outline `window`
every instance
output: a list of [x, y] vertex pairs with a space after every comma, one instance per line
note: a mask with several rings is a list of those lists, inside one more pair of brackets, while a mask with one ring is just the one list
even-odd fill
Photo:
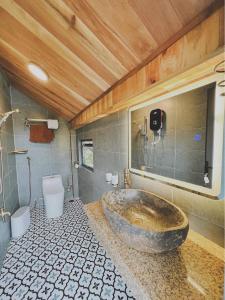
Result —
[[81, 152], [82, 166], [83, 166], [91, 170], [93, 170], [94, 165], [93, 164], [93, 140], [89, 139], [87, 140], [82, 140], [81, 143]]

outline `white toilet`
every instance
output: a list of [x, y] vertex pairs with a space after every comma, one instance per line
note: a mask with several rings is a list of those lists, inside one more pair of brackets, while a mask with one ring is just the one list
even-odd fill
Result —
[[42, 186], [44, 199], [46, 214], [48, 218], [55, 218], [59, 217], [63, 214], [64, 198], [64, 188], [62, 183], [62, 179], [61, 175], [54, 175], [52, 176], [47, 176], [42, 178]]

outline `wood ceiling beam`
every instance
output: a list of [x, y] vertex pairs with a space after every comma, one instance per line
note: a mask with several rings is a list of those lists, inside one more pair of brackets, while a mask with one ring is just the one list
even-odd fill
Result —
[[47, 109], [53, 113], [69, 122], [70, 117], [71, 119], [71, 114], [65, 113], [64, 110], [61, 109], [54, 106], [54, 107], [50, 105], [45, 101], [46, 99], [42, 97], [39, 96], [36, 92], [32, 90], [32, 91], [27, 88], [27, 86], [12, 80], [12, 86], [13, 86], [25, 95], [46, 108]]
[[[135, 74], [145, 66], [155, 59], [159, 55], [165, 51], [183, 36], [189, 32], [197, 26], [211, 15], [225, 5], [223, 0], [215, 0], [211, 5], [202, 11], [187, 24], [179, 31], [175, 33], [167, 40], [162, 44], [153, 52], [150, 55], [134, 68], [123, 77], [119, 80], [114, 83], [109, 89], [105, 91], [95, 99], [92, 103], [96, 102], [97, 101], [102, 98], [124, 82], [130, 77], [131, 77]], [[224, 30], [223, 29], [223, 22], [221, 22], [221, 27], [220, 25], [221, 32], [220, 36], [222, 41], [223, 41]]]
[[[129, 47], [133, 54], [137, 57], [142, 61], [152, 52], [157, 48], [159, 44], [153, 36], [153, 32], [149, 31], [143, 24], [142, 20], [136, 13], [126, 0], [121, 1], [115, 0], [86, 0], [80, 2], [87, 2], [92, 11], [98, 15], [107, 27], [108, 26], [114, 32], [115, 32], [120, 39], [122, 41]], [[149, 0], [146, 6], [146, 10], [151, 10], [152, 5]], [[155, 25], [155, 31], [158, 31], [158, 29]], [[169, 34], [171, 34], [175, 31], [171, 30]], [[165, 1], [164, 6], [166, 6], [165, 3], [169, 1]], [[168, 11], [168, 15], [172, 12]], [[158, 4], [160, 7], [162, 6]]]
[[[84, 76], [75, 69], [63, 59], [55, 53], [52, 53], [51, 49], [47, 46], [22, 25], [13, 17], [0, 7], [0, 35], [1, 39], [8, 43], [13, 48], [27, 57], [29, 61], [33, 61], [47, 71], [50, 77], [52, 76], [56, 78], [64, 84], [68, 86], [71, 90], [78, 93], [86, 99], [91, 100], [97, 95], [102, 92], [99, 88]], [[12, 33], [8, 28], [14, 28], [18, 29]]]
[[[189, 46], [185, 39], [174, 48], [169, 47], [183, 35], [212, 13], [213, 9], [223, 4], [223, 0], [206, 0], [202, 1], [184, 0], [164, 0], [158, 1], [140, 0], [40, 0], [36, 1], [24, 0], [0, 0], [0, 57], [3, 64], [16, 80], [21, 81], [28, 89], [28, 82], [37, 94], [54, 107], [71, 111], [70, 115], [75, 115], [95, 100], [99, 100], [84, 112], [85, 118], [94, 120], [124, 105], [126, 99], [130, 99], [138, 93], [144, 93], [146, 89], [155, 88], [154, 82], [163, 82], [167, 76], [176, 74], [192, 66], [186, 62], [187, 56], [179, 53], [191, 49], [193, 65], [212, 52], [219, 34], [220, 46], [223, 41], [223, 21], [220, 21], [220, 34], [212, 32], [207, 36], [204, 34], [191, 42]], [[28, 72], [27, 68], [28, 62], [34, 62], [49, 74], [49, 82], [44, 85]], [[210, 42], [205, 39], [210, 35]], [[204, 47], [200, 46], [199, 39]]]
[[6, 61], [4, 61], [1, 57], [0, 62], [1, 66], [5, 69], [8, 74], [16, 80], [24, 82], [28, 85], [35, 91], [39, 93], [39, 94], [47, 99], [49, 99], [49, 103], [53, 105], [58, 106], [62, 108], [67, 110], [71, 114], [76, 115], [79, 110], [75, 108], [66, 102], [62, 101], [62, 100], [59, 96], [52, 93], [52, 91], [45, 87], [39, 88], [35, 82], [30, 77], [25, 74], [21, 74], [20, 70], [16, 64], [12, 65]]
[[75, 113], [79, 112], [81, 109], [85, 107], [82, 103], [75, 101], [67, 91], [63, 88], [61, 88], [61, 82], [55, 82], [54, 78], [51, 77], [47, 83], [40, 82], [39, 80], [35, 79], [33, 75], [28, 71], [27, 66], [28, 61], [23, 55], [19, 53], [14, 49], [13, 49], [6, 43], [0, 39], [0, 64], [9, 70], [13, 71], [18, 76], [22, 77], [26, 77], [30, 82], [30, 83], [35, 85], [41, 90], [46, 90], [52, 97], [54, 96], [56, 101], [60, 102], [61, 105], [68, 104], [71, 110]]
[[[84, 61], [88, 61], [88, 65], [100, 75], [106, 78], [107, 82], [111, 84], [112, 80], [114, 81], [127, 73], [127, 70], [120, 62], [96, 37], [85, 24], [77, 19], [75, 26], [71, 26], [71, 22], [67, 22], [62, 14], [45, 0], [33, 1], [15, 0], [19, 5], [31, 15], [49, 31], [75, 53]], [[46, 18], [45, 12], [48, 11], [48, 18]], [[103, 71], [104, 76], [99, 73]], [[55, 21], [55, 20], [57, 20], [57, 25]], [[65, 34], [66, 31], [69, 34]]]
[[[55, 13], [59, 16], [62, 17], [71, 28], [73, 31], [73, 28], [78, 35], [73, 37], [76, 37], [77, 42], [81, 42], [82, 46], [92, 53], [96, 60], [100, 60], [111, 73], [115, 76], [120, 76], [128, 71], [123, 65], [117, 58], [117, 56], [114, 56], [104, 44], [97, 38], [96, 34], [91, 31], [79, 18], [75, 16], [72, 10], [70, 12], [72, 18], [67, 19], [63, 13], [61, 12], [66, 10], [65, 9], [64, 3], [57, 0], [56, 1], [48, 0], [44, 0], [53, 10], [51, 11]], [[69, 7], [67, 7], [67, 12], [69, 12]], [[72, 20], [74, 15], [74, 23]], [[115, 67], [116, 64], [116, 69]]]
[[77, 128], [85, 125], [95, 120], [119, 110], [124, 109], [136, 104], [164, 94], [169, 91], [194, 81], [199, 78], [212, 74], [213, 70], [213, 66], [217, 63], [219, 59], [224, 59], [224, 49], [220, 49], [224, 44], [224, 37], [222, 28], [224, 28], [224, 12], [223, 7], [215, 12], [208, 18], [181, 38], [175, 43], [149, 63], [117, 86], [88, 107], [71, 121], [73, 127]]
[[[126, 44], [126, 43], [119, 38], [117, 34], [102, 21], [99, 17], [91, 8], [86, 1], [76, 1], [64, 0], [63, 3], [69, 7], [74, 12], [75, 16], [79, 18], [92, 32], [94, 32], [104, 45], [106, 45], [109, 50], [120, 60], [127, 70], [133, 69], [137, 64], [141, 63], [140, 57], [136, 57], [131, 50]], [[57, 0], [56, 2], [62, 2], [61, 0]], [[117, 50], [120, 49], [120, 51]]]
[[[137, 42], [139, 42], [138, 48], [142, 46], [141, 56], [139, 56], [134, 52], [136, 52], [127, 41], [128, 39], [127, 35], [125, 39], [120, 36], [117, 31], [110, 27], [100, 16], [87, 1], [77, 0], [79, 1], [61, 0], [46, 0], [50, 2], [58, 3], [58, 7], [60, 7], [62, 2], [67, 5], [82, 22], [86, 24], [91, 31], [94, 32], [101, 42], [117, 57], [128, 70], [133, 69], [137, 64], [141, 63], [141, 58], [148, 47], [148, 54], [151, 48], [156, 45], [154, 40], [151, 44], [152, 38], [151, 34], [147, 32], [145, 27], [141, 33], [142, 34], [146, 34], [145, 38], [141, 40], [141, 36], [138, 37]], [[126, 7], [128, 7], [130, 14], [130, 8], [127, 1], [119, 1], [124, 5], [122, 10], [117, 7], [117, 14], [123, 14], [123, 20], [123, 24], [128, 27], [129, 35], [132, 34], [131, 40], [133, 40], [136, 34], [138, 34], [138, 30], [141, 20], [137, 21], [137, 17], [133, 11], [133, 13], [130, 20], [133, 24], [136, 21], [134, 30], [131, 30], [132, 26], [129, 27], [128, 17], [124, 15], [126, 12]], [[142, 41], [145, 40], [147, 35], [149, 40], [145, 43]], [[106, 2], [101, 2], [106, 6], [109, 4]], [[113, 10], [112, 10], [110, 15], [114, 15]], [[95, 2], [92, 4], [95, 5]], [[127, 21], [127, 25], [125, 24]]]
[[53, 112], [60, 116], [64, 118], [68, 121], [71, 117], [72, 113], [64, 108], [57, 105], [53, 104], [49, 101], [49, 98], [47, 98], [42, 94], [38, 91], [32, 88], [29, 84], [29, 83], [24, 82], [24, 81], [14, 77], [15, 76], [6, 71], [10, 81], [12, 85], [26, 95]]
[[27, 78], [22, 76], [21, 74], [18, 76], [16, 71], [15, 73], [10, 70], [12, 69], [8, 67], [3, 65], [3, 68], [7, 73], [11, 79], [13, 79], [14, 82], [19, 82], [23, 84], [24, 86], [28, 87], [29, 90], [33, 90], [36, 94], [45, 99], [45, 103], [49, 102], [47, 103], [53, 107], [55, 106], [57, 109], [59, 108], [63, 110], [68, 114], [72, 115], [76, 115], [78, 113], [74, 110], [75, 109], [71, 110], [71, 106], [65, 103], [62, 103], [62, 101], [58, 102], [58, 100], [57, 102], [55, 96], [50, 93], [51, 92], [44, 90], [46, 89], [39, 89]]
[[[43, 101], [43, 105], [54, 110], [54, 108], [59, 112], [57, 113], [61, 112], [68, 117], [72, 115], [72, 116], [76, 115], [75, 113], [71, 112], [71, 110], [67, 107], [65, 105], [61, 105], [58, 103], [47, 94], [42, 91], [41, 91], [31, 84], [26, 78], [20, 77], [16, 75], [10, 71], [6, 68], [3, 67], [3, 68], [6, 72], [9, 78], [11, 83], [16, 84], [22, 86], [27, 89], [30, 96], [32, 96], [33, 94], [37, 96], [34, 100], [38, 100], [38, 101], [40, 104], [42, 100]], [[39, 97], [38, 99], [36, 98], [38, 97]]]
[[70, 64], [90, 80], [103, 90], [107, 89], [110, 85], [83, 61], [74, 53], [68, 48], [50, 32], [47, 30], [30, 15], [21, 7], [15, 2], [11, 3], [10, 1], [3, 1], [0, 5], [2, 7], [11, 15], [15, 18], [43, 42], [50, 48], [55, 52], [66, 60]]

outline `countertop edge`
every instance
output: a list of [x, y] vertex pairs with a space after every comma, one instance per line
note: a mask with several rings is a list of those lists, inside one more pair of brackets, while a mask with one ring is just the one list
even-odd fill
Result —
[[225, 262], [225, 249], [212, 241], [208, 239], [202, 235], [193, 230], [189, 229], [189, 232], [187, 238], [208, 252], [212, 255], [215, 256], [221, 260]]

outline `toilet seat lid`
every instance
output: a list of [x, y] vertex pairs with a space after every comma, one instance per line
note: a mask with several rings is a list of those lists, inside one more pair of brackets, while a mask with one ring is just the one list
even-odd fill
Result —
[[43, 192], [44, 194], [48, 193], [52, 194], [53, 193], [61, 192], [64, 188], [63, 189], [62, 176], [60, 175], [54, 175], [50, 176], [46, 176], [42, 178], [42, 182]]
[[20, 218], [23, 214], [28, 213], [29, 213], [30, 209], [30, 207], [28, 206], [22, 206], [24, 207], [20, 207], [12, 216], [12, 218]]

